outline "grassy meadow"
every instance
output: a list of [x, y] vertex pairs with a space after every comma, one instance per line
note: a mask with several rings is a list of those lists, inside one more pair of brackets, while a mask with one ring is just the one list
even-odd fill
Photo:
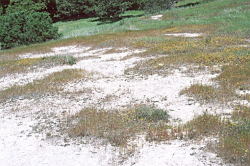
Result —
[[[157, 57], [150, 60], [146, 60], [126, 70], [123, 74], [133, 74], [150, 75], [155, 74], [166, 76], [171, 70], [185, 65], [198, 67], [197, 70], [203, 70], [207, 68], [218, 75], [213, 80], [218, 86], [213, 86], [201, 84], [194, 84], [180, 91], [180, 95], [186, 95], [194, 97], [199, 103], [215, 103], [233, 107], [230, 117], [220, 115], [213, 115], [205, 112], [185, 124], [173, 125], [169, 123], [167, 111], [144, 105], [132, 106], [123, 110], [99, 110], [95, 108], [84, 108], [76, 115], [68, 117], [71, 128], [67, 130], [70, 137], [93, 136], [104, 139], [115, 146], [129, 148], [129, 140], [135, 139], [137, 134], [145, 134], [147, 140], [160, 142], [166, 140], [180, 139], [189, 140], [198, 140], [208, 137], [214, 137], [218, 139], [218, 143], [209, 145], [211, 151], [215, 152], [227, 162], [242, 165], [250, 165], [250, 106], [241, 104], [242, 100], [250, 102], [250, 93], [239, 94], [238, 92], [250, 91], [250, 2], [246, 0], [220, 0], [204, 1], [186, 0], [178, 3], [174, 9], [157, 13], [164, 15], [158, 20], [152, 20], [150, 16], [141, 11], [128, 11], [123, 15], [121, 20], [114, 22], [103, 22], [95, 18], [55, 23], [62, 35], [61, 39], [54, 41], [15, 48], [0, 52], [0, 76], [22, 72], [27, 72], [35, 66], [70, 65], [76, 63], [78, 59], [72, 59], [73, 62], [69, 62], [64, 58], [52, 57], [19, 59], [17, 55], [28, 53], [44, 53], [49, 52], [55, 47], [74, 45], [81, 46], [89, 46], [93, 49], [113, 47], [112, 52], [119, 52], [119, 48], [140, 49], [145, 49], [145, 52], [132, 55], [134, 57]], [[53, 74], [41, 80], [22, 86], [15, 86], [0, 92], [0, 101], [4, 101], [8, 98], [29, 95], [49, 93], [61, 93], [60, 85], [74, 79], [80, 80], [89, 74], [85, 71], [75, 70], [65, 70]], [[173, 33], [202, 33], [198, 38], [173, 37], [165, 35]], [[185, 6], [186, 4], [200, 2], [193, 6]], [[233, 101], [238, 102], [232, 106]]]

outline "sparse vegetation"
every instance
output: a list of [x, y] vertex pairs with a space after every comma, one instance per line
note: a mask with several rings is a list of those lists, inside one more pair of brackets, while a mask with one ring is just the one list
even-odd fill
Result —
[[249, 149], [249, 145], [250, 141], [249, 136], [249, 122], [250, 124], [249, 117], [249, 107], [245, 106], [237, 106], [234, 111], [232, 115], [232, 119], [224, 118], [217, 115], [213, 115], [205, 113], [195, 118], [191, 121], [186, 124], [183, 131], [187, 130], [187, 135], [189, 139], [195, 139], [200, 138], [203, 136], [216, 137], [219, 143], [218, 144], [210, 143], [210, 150], [214, 151], [226, 161], [230, 163], [236, 163], [242, 165], [249, 165], [250, 160]]
[[80, 136], [84, 137], [85, 136], [96, 136], [103, 139], [107, 139], [110, 143], [116, 146], [127, 147], [128, 141], [136, 138], [138, 134], [143, 134], [150, 135], [148, 139], [152, 139], [156, 136], [152, 134], [153, 126], [156, 127], [168, 121], [168, 117], [167, 113], [163, 110], [152, 107], [146, 106], [138, 106], [122, 111], [114, 110], [110, 111], [104, 110], [98, 110], [94, 108], [88, 108], [84, 109], [74, 116], [74, 123], [76, 119], [77, 123], [74, 125], [72, 127], [69, 134], [71, 137]]
[[3, 76], [8, 74], [21, 73], [30, 71], [34, 70], [33, 71], [39, 68], [46, 67], [48, 68], [53, 66], [65, 64], [72, 65], [76, 63], [77, 59], [71, 55], [63, 55], [61, 56], [56, 56], [37, 58], [32, 58], [18, 59], [10, 58], [7, 60], [3, 59], [0, 63], [1, 70], [0, 71], [0, 76]]
[[56, 72], [40, 80], [36, 80], [23, 86], [19, 85], [15, 85], [5, 90], [1, 91], [0, 95], [0, 99], [1, 101], [5, 101], [9, 99], [10, 98], [18, 98], [21, 96], [28, 98], [33, 97], [39, 97], [44, 95], [48, 93], [52, 94], [54, 93], [58, 93], [63, 91], [63, 87], [62, 86], [66, 83], [73, 80], [85, 78], [87, 76], [87, 72], [83, 70], [71, 69], [67, 69], [60, 72]]
[[[95, 137], [113, 145], [126, 149], [130, 146], [130, 142], [134, 140], [139, 136], [145, 136], [146, 140], [158, 142], [175, 139], [193, 140], [194, 141], [206, 138], [217, 138], [217, 143], [211, 141], [209, 146], [211, 151], [215, 152], [227, 162], [243, 165], [250, 165], [250, 119], [250, 110], [249, 105], [238, 105], [241, 100], [250, 101], [250, 93], [239, 94], [239, 91], [250, 91], [250, 68], [249, 33], [250, 4], [247, 0], [209, 1], [184, 0], [177, 4], [178, 8], [163, 12], [162, 20], [152, 20], [141, 11], [129, 11], [120, 15], [122, 19], [115, 22], [104, 23], [96, 18], [89, 18], [75, 21], [63, 22], [58, 22], [54, 24], [63, 35], [60, 40], [20, 47], [0, 52], [0, 76], [5, 76], [9, 74], [26, 72], [34, 68], [55, 65], [67, 64], [72, 65], [78, 61], [71, 55], [36, 58], [19, 59], [18, 55], [26, 53], [41, 53], [50, 52], [52, 48], [69, 45], [90, 46], [92, 50], [102, 48], [112, 48], [105, 53], [119, 52], [118, 48], [139, 49], [147, 51], [125, 57], [123, 60], [133, 57], [148, 58], [123, 71], [125, 75], [135, 75], [146, 76], [157, 74], [164, 77], [183, 66], [190, 68], [196, 66], [195, 70], [200, 72], [205, 70], [214, 75], [211, 85], [200, 83], [195, 83], [181, 90], [179, 95], [186, 95], [194, 97], [200, 104], [212, 104], [221, 105], [233, 109], [232, 113], [228, 113], [227, 118], [222, 114], [210, 114], [206, 112], [195, 117], [187, 123], [174, 125], [169, 123], [169, 114], [164, 110], [148, 105], [130, 106], [126, 109], [118, 110], [103, 110], [99, 108], [84, 108], [79, 112], [72, 116], [67, 117], [66, 132], [71, 138], [80, 137]], [[54, 73], [40, 80], [36, 80], [23, 86], [16, 85], [1, 91], [0, 98], [3, 102], [11, 98], [40, 96], [46, 94], [62, 94], [64, 85], [71, 81], [85, 78], [90, 74], [83, 70], [72, 69]], [[165, 35], [176, 33], [188, 33], [202, 33], [197, 37], [175, 37]], [[119, 98], [115, 95], [107, 95], [102, 101], [109, 101]], [[53, 137], [53, 132], [47, 131], [46, 137]], [[187, 4], [196, 2], [200, 4], [185, 6]]]
[[188, 88], [184, 89], [185, 90], [180, 91], [180, 95], [187, 94], [191, 96], [193, 96], [198, 99], [197, 100], [201, 102], [204, 101], [211, 102], [216, 100], [217, 102], [221, 100], [218, 100], [217, 95], [217, 89], [213, 88], [215, 87], [204, 85], [198, 84], [194, 84]]
[[78, 59], [71, 55], [57, 55], [59, 56], [45, 57], [41, 58], [45, 60], [47, 59], [51, 59], [53, 61], [58, 61], [62, 64], [66, 64], [73, 65], [76, 63], [77, 60]]

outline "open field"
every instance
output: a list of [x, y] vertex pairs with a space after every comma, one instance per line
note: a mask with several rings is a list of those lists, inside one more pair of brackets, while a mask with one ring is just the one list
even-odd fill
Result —
[[[0, 160], [5, 165], [139, 165], [250, 165], [250, 115], [250, 20], [250, 3], [246, 0], [223, 0], [203, 2], [190, 0], [186, 0], [178, 3], [175, 9], [157, 13], [156, 18], [139, 11], [130, 11], [125, 13], [122, 20], [110, 23], [99, 21], [93, 18], [67, 22], [59, 22], [55, 24], [63, 35], [60, 40], [16, 48], [0, 52]], [[186, 4], [201, 2], [191, 7]]]

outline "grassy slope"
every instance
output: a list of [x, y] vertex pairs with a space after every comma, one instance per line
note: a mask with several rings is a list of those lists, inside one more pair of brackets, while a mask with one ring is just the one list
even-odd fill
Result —
[[[63, 34], [63, 40], [54, 41], [43, 44], [36, 44], [26, 47], [22, 47], [0, 52], [0, 55], [7, 53], [10, 54], [15, 54], [35, 51], [42, 52], [50, 51], [51, 47], [63, 45], [73, 44], [86, 41], [89, 38], [81, 38], [84, 36], [113, 33], [129, 31], [139, 31], [157, 29], [167, 29], [177, 27], [186, 31], [192, 31], [199, 30], [199, 28], [192, 29], [190, 26], [202, 26], [207, 25], [207, 30], [211, 34], [232, 35], [245, 38], [250, 37], [250, 31], [249, 27], [250, 22], [248, 18], [250, 18], [250, 2], [246, 0], [240, 0], [236, 1], [232, 0], [220, 0], [218, 1], [213, 1], [206, 3], [202, 3], [193, 7], [177, 8], [169, 11], [163, 12], [164, 15], [162, 21], [149, 19], [150, 16], [141, 16], [144, 12], [136, 11], [130, 11], [124, 14], [124, 19], [117, 22], [107, 23], [98, 21], [97, 18], [92, 18], [66, 22], [59, 22], [54, 25], [59, 27], [59, 31]], [[185, 0], [185, 3], [194, 2]], [[179, 3], [183, 4], [184, 2]], [[142, 17], [135, 17], [140, 16]]]
[[[163, 16], [162, 20], [152, 20], [149, 15], [137, 17], [143, 13], [139, 11], [130, 11], [124, 14], [124, 19], [117, 22], [109, 23], [100, 22], [94, 18], [65, 22], [59, 22], [55, 24], [63, 35], [61, 40], [12, 49], [4, 52], [0, 52], [0, 59], [4, 62], [1, 64], [8, 64], [9, 60], [15, 59], [17, 54], [31, 52], [48, 52], [52, 48], [57, 46], [78, 45], [87, 45], [95, 47], [118, 47], [143, 48], [149, 51], [135, 56], [145, 56], [161, 54], [166, 55], [171, 55], [147, 61], [130, 70], [136, 72], [140, 72], [140, 67], [147, 66], [150, 73], [161, 71], [172, 65], [177, 67], [186, 63], [200, 65], [201, 70], [205, 66], [213, 68], [217, 64], [221, 70], [219, 76], [215, 78], [219, 84], [219, 88], [215, 88], [210, 86], [195, 84], [180, 93], [194, 96], [199, 101], [211, 103], [211, 98], [216, 99], [224, 104], [234, 100], [244, 99], [250, 101], [250, 95], [241, 96], [237, 95], [235, 91], [241, 89], [246, 90], [250, 89], [249, 81], [250, 73], [250, 68], [249, 47], [241, 47], [240, 45], [250, 45], [246, 41], [250, 36], [250, 2], [247, 0], [215, 0], [206, 3], [202, 3], [193, 7], [179, 8], [163, 12]], [[158, 141], [176, 138], [183, 138], [186, 136], [177, 136], [173, 133], [182, 131], [187, 133], [187, 139], [196, 139], [202, 136], [218, 136], [221, 142], [214, 148], [219, 155], [227, 159], [227, 161], [243, 164], [250, 164], [250, 130], [249, 107], [238, 105], [235, 109], [231, 119], [223, 119], [218, 115], [214, 116], [205, 114], [196, 118], [192, 121], [180, 128], [172, 129], [171, 136], [165, 131], [170, 126], [156, 126], [151, 126], [150, 130], [146, 131], [150, 139]], [[174, 33], [177, 32], [200, 32], [205, 35], [195, 39], [175, 38], [169, 38], [165, 37], [165, 33]], [[118, 144], [126, 143], [125, 134], [124, 137], [119, 137], [111, 141]], [[72, 131], [72, 134], [84, 135], [84, 133], [80, 133], [82, 123], [78, 125], [78, 131]], [[181, 2], [177, 6], [197, 2], [193, 0], [186, 0]], [[22, 66], [22, 71], [34, 64], [31, 62]], [[83, 110], [80, 114], [84, 116], [93, 114]], [[15, 61], [11, 61], [11, 66], [18, 66]], [[94, 126], [91, 130], [97, 130]], [[33, 61], [37, 64], [39, 60]]]
[[[217, 33], [222, 34], [231, 34], [232, 32], [237, 35], [249, 37], [250, 33], [250, 29], [248, 28], [250, 25], [250, 20], [249, 22], [250, 14], [249, 10], [250, 6], [250, 3], [245, 0], [238, 0], [237, 2], [232, 0], [222, 0], [218, 1], [214, 1], [206, 3], [202, 2], [198, 5], [190, 7], [176, 8], [172, 10], [164, 12], [164, 16], [162, 21], [147, 19], [150, 17], [135, 17], [140, 16], [143, 12], [130, 11], [124, 14], [123, 17], [128, 16], [134, 16], [131, 18], [126, 18], [120, 21], [112, 23], [103, 23], [99, 21], [93, 21], [97, 18], [86, 19], [64, 23], [62, 22], [54, 24], [59, 27], [61, 32], [65, 35], [63, 38], [67, 38], [73, 36], [83, 36], [95, 34], [112, 33], [124, 31], [129, 30], [138, 30], [157, 29], [173, 27], [179, 26], [198, 25], [213, 25]], [[193, 1], [185, 1], [185, 3], [195, 2]], [[182, 5], [183, 3], [182, 1], [177, 7]]]

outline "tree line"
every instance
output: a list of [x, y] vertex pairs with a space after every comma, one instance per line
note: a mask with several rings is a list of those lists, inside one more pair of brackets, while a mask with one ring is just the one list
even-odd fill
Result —
[[98, 17], [102, 20], [110, 19], [114, 20], [118, 20], [121, 14], [128, 10], [144, 10], [148, 13], [152, 13], [171, 8], [175, 1], [173, 0], [0, 0], [0, 39], [1, 49], [7, 49], [22, 45], [28, 45], [34, 43], [38, 43], [48, 41], [46, 40], [56, 39], [60, 37], [59, 33], [57, 28], [52, 26], [53, 22], [65, 20], [79, 19], [83, 18], [94, 17]]

